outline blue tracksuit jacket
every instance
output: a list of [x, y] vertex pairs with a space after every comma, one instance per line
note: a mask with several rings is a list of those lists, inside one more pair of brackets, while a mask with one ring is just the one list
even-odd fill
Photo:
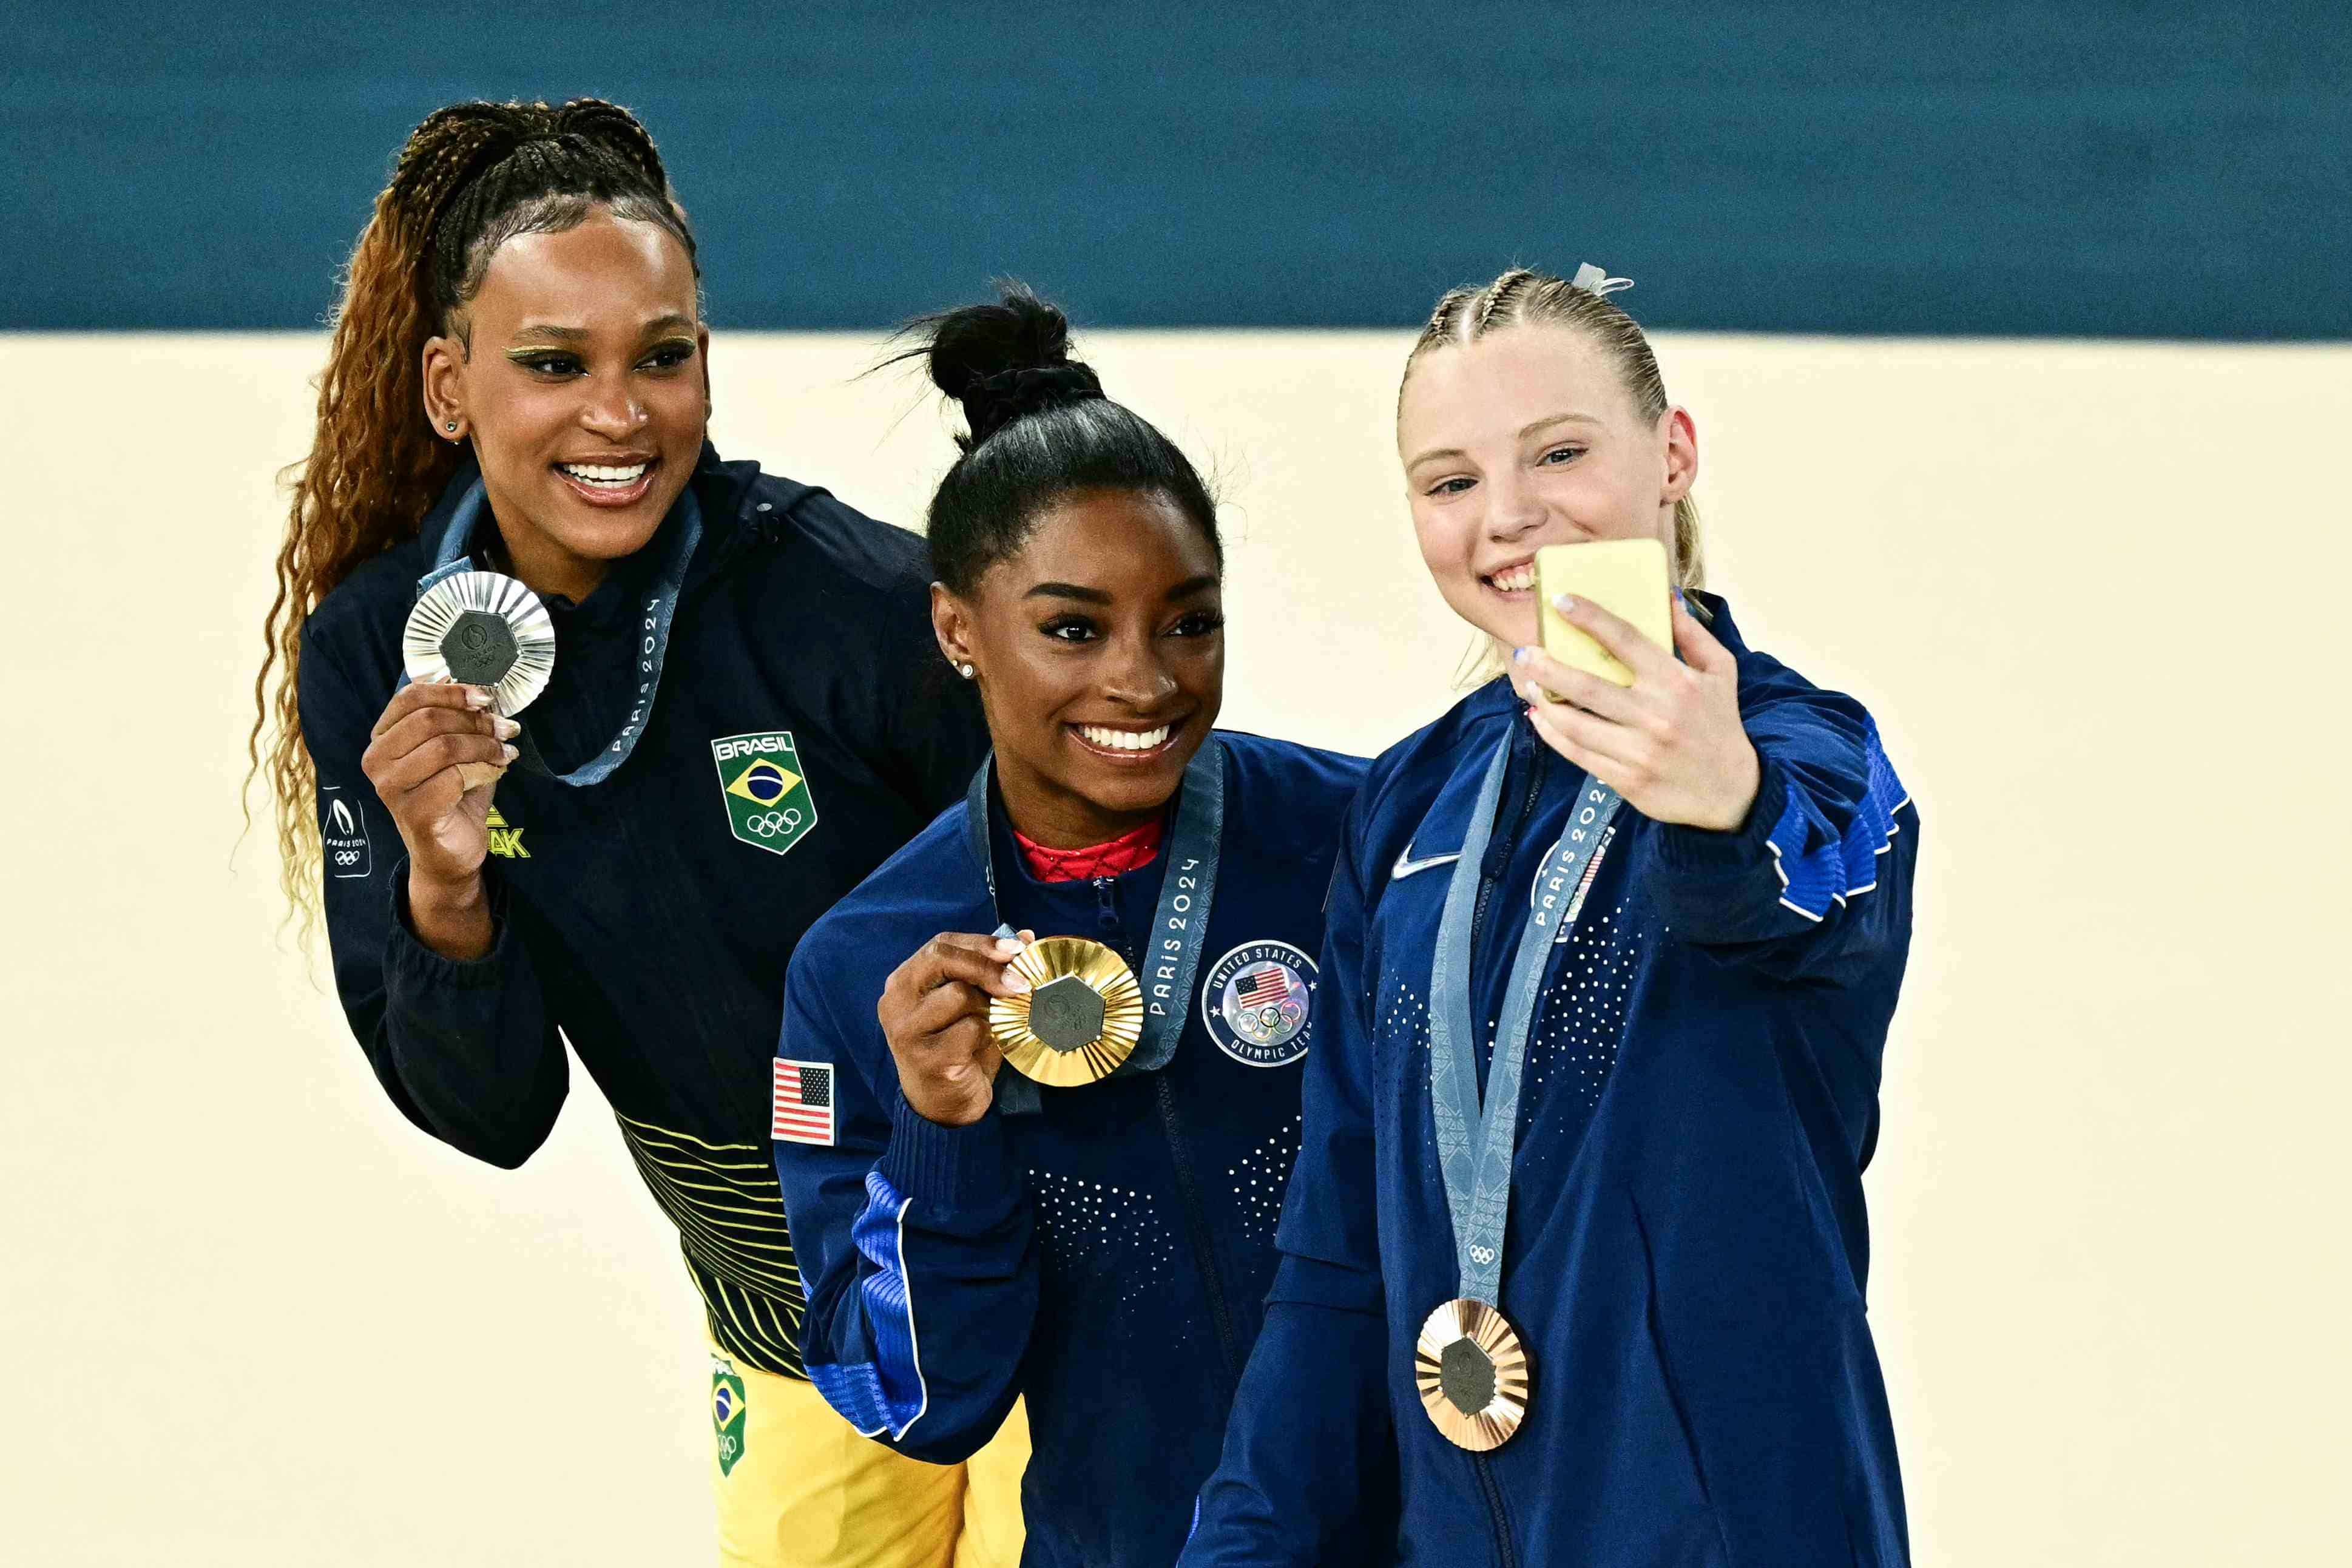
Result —
[[[1166, 1068], [1040, 1093], [1042, 1110], [951, 1129], [928, 1122], [906, 1106], [875, 1007], [890, 971], [940, 931], [991, 931], [997, 922], [958, 806], [940, 817], [810, 930], [792, 962], [779, 1055], [829, 1089], [835, 1129], [814, 1142], [776, 1142], [776, 1164], [809, 1296], [803, 1342], [811, 1380], [856, 1426], [900, 1451], [934, 1463], [962, 1460], [992, 1436], [1017, 1396], [1025, 1395], [1034, 1454], [1023, 1489], [1029, 1565], [1167, 1565], [1182, 1547], [1198, 1489], [1214, 1467], [1236, 1381], [1256, 1335], [1275, 1261], [1274, 1229], [1298, 1135], [1300, 1052], [1310, 1061], [1326, 1003], [1315, 972], [1336, 826], [1362, 774], [1362, 761], [1228, 731], [1223, 841], [1210, 922], [1178, 1049]], [[1107, 942], [1138, 967], [1173, 842], [1149, 866], [1116, 878], [1042, 884], [1030, 877], [992, 804], [1003, 917], [1015, 927]], [[1236, 1037], [1224, 1011], [1272, 963], [1305, 989], [1305, 1029], [1270, 1054]]]
[[[1328, 919], [1320, 1037], [1307, 1068], [1306, 1135], [1282, 1222], [1278, 1280], [1184, 1567], [1366, 1561], [1464, 1567], [1904, 1563], [1908, 1554], [1895, 1446], [1864, 1304], [1867, 1244], [1861, 1175], [1875, 1144], [1881, 1053], [1907, 953], [1917, 821], [1865, 710], [1744, 647], [1722, 601], [1707, 596], [1715, 635], [1738, 656], [1742, 717], [1762, 763], [1750, 821], [1731, 834], [1656, 825], [1626, 809], [1571, 940], [1556, 947], [1528, 1047], [1499, 1303], [1531, 1352], [1534, 1387], [1526, 1426], [1483, 1457], [1452, 1447], [1429, 1421], [1413, 1387], [1412, 1345], [1426, 1313], [1460, 1292], [1429, 1093], [1428, 978], [1453, 858], [1496, 744], [1509, 734], [1514, 752], [1482, 879], [1471, 981], [1482, 1076], [1536, 876], [1583, 777], [1534, 738], [1507, 682], [1496, 680], [1376, 761], [1343, 832]], [[1389, 1501], [1354, 1457], [1392, 1444], [1401, 1508], [1392, 1551], [1360, 1560], [1332, 1547], [1333, 1531]]]

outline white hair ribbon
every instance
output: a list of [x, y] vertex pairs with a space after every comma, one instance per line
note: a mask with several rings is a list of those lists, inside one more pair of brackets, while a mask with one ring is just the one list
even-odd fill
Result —
[[1612, 293], [1633, 286], [1633, 279], [1609, 277], [1601, 268], [1590, 263], [1582, 263], [1579, 268], [1571, 281], [1571, 287], [1604, 297]]

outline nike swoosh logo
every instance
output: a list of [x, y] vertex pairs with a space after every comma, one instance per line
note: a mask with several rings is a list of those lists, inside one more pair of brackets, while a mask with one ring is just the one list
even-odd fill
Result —
[[1406, 850], [1400, 855], [1391, 867], [1391, 881], [1402, 879], [1437, 866], [1453, 863], [1460, 858], [1459, 851], [1415, 859], [1410, 858], [1410, 845]]

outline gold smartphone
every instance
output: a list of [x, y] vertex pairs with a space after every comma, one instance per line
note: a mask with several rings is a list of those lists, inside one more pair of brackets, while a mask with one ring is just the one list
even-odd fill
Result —
[[1665, 548], [1659, 541], [1644, 538], [1543, 547], [1536, 554], [1540, 637], [1545, 651], [1562, 663], [1624, 687], [1633, 684], [1633, 671], [1584, 632], [1565, 621], [1552, 605], [1563, 594], [1591, 602], [1621, 617], [1664, 649], [1673, 650], [1671, 585]]

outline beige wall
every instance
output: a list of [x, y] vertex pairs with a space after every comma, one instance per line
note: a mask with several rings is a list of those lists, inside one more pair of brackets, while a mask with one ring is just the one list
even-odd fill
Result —
[[[1872, 1173], [1874, 1289], [1922, 1567], [2344, 1562], [2352, 1531], [2323, 1497], [2352, 1468], [2341, 1126], [2352, 1091], [2342, 638], [2331, 600], [2352, 565], [2344, 470], [2326, 457], [2352, 424], [2352, 350], [1675, 338], [1660, 345], [1671, 388], [1696, 412], [1715, 573], [1756, 642], [1873, 705], [1925, 820], [1915, 964], [1889, 1053], [1882, 1152]], [[708, 1562], [706, 1371], [694, 1302], [667, 1237], [584, 1080], [549, 1146], [519, 1173], [474, 1165], [413, 1131], [380, 1096], [329, 996], [274, 932], [268, 838], [236, 843], [247, 694], [281, 506], [272, 471], [304, 450], [316, 337], [0, 338], [0, 422], [20, 456], [4, 510], [16, 579], [5, 629], [5, 888], [0, 929], [0, 1561], [44, 1564], [658, 1564]], [[1465, 637], [1417, 572], [1387, 436], [1401, 334], [1101, 334], [1090, 344], [1108, 384], [1214, 465], [1230, 504], [1232, 724], [1375, 750], [1441, 710]], [[865, 339], [721, 336], [716, 363], [719, 442], [908, 521], [950, 453], [940, 416], [904, 378], [846, 379], [873, 352]]]

